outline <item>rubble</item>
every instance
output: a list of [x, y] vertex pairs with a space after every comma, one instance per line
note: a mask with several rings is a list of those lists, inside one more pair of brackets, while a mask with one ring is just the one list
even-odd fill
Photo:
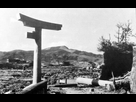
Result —
[[[49, 87], [47, 93], [50, 94], [74, 94], [72, 93], [79, 94], [132, 94], [130, 87], [130, 78], [131, 72], [129, 72], [122, 77], [115, 77], [108, 80], [102, 80], [100, 81], [99, 77], [100, 75], [100, 71], [98, 71], [98, 73], [99, 75], [97, 76], [94, 75], [95, 71], [96, 73], [97, 71], [94, 67], [95, 70], [90, 71], [90, 70], [83, 69], [72, 67], [64, 67], [60, 66], [62, 67], [47, 67], [42, 69], [42, 77], [45, 77], [45, 75], [47, 80], [48, 78], [48, 82], [47, 85], [49, 86], [53, 85], [52, 86], [56, 85], [56, 87]], [[9, 86], [11, 83], [7, 84], [9, 85], [3, 84], [2, 86], [6, 85], [5, 89], [6, 88], [8, 88], [8, 90], [1, 90], [1, 93], [4, 93], [10, 91], [12, 87], [13, 90], [16, 89], [15, 92], [18, 93], [22, 89], [32, 83], [31, 80], [24, 80], [27, 79], [31, 79], [32, 77], [32, 73], [29, 69], [29, 71], [25, 70], [27, 71], [21, 71], [22, 75], [23, 76], [17, 77], [21, 79], [12, 82], [16, 82], [20, 83], [18, 87]], [[82, 79], [89, 79], [89, 81], [85, 80], [85, 84], [81, 82], [84, 80], [81, 80], [80, 84], [75, 82], [78, 78]], [[62, 83], [59, 83], [57, 87], [57, 85], [58, 81], [56, 80], [60, 79]], [[9, 81], [15, 80], [16, 76], [11, 80]], [[67, 78], [67, 83], [65, 83], [65, 78]], [[20, 72], [15, 71], [14, 74], [18, 73]], [[90, 85], [92, 81], [94, 85]], [[111, 86], [114, 85], [115, 85], [115, 88]], [[104, 84], [107, 83], [108, 81], [108, 84]], [[97, 82], [98, 86], [96, 84]], [[21, 85], [22, 83], [23, 85], [23, 86]], [[61, 86], [63, 87], [58, 87]], [[11, 73], [10, 75], [12, 75]], [[110, 85], [111, 83], [112, 85]], [[19, 88], [20, 86], [20, 90]], [[103, 82], [105, 83], [102, 83]]]

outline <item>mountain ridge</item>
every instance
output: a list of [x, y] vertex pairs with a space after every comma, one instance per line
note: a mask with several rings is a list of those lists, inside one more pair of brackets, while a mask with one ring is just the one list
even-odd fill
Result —
[[[66, 46], [54, 46], [56, 47], [51, 47], [43, 49], [42, 48], [42, 53], [41, 57], [42, 61], [49, 62], [52, 60], [57, 60], [61, 61], [68, 60], [85, 61], [95, 61], [102, 60], [103, 56], [104, 55], [99, 54], [95, 54], [90, 52], [77, 50], [75, 49], [70, 49]], [[27, 51], [23, 50], [18, 50], [20, 49], [16, 50], [5, 52], [0, 51], [0, 61], [5, 61], [6, 59], [13, 58], [18, 58], [27, 60], [31, 60], [32, 62], [33, 58], [33, 51], [31, 50]]]

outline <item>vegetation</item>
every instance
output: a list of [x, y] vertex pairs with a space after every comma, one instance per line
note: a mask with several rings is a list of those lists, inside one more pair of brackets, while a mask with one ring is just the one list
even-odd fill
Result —
[[125, 52], [130, 51], [130, 47], [133, 46], [135, 46], [134, 42], [130, 42], [129, 40], [131, 40], [128, 38], [133, 37], [135, 37], [134, 33], [133, 35], [132, 32], [131, 23], [129, 22], [125, 24], [121, 23], [117, 24], [117, 26], [118, 30], [116, 35], [115, 36], [117, 39], [117, 41], [111, 41], [110, 39], [106, 39], [102, 36], [100, 39], [100, 43], [98, 47], [98, 51], [108, 52], [109, 51], [118, 51]]

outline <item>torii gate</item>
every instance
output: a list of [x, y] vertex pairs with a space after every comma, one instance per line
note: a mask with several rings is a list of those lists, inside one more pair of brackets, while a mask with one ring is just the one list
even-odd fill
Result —
[[20, 17], [19, 21], [22, 21], [25, 27], [26, 26], [35, 28], [35, 31], [31, 32], [33, 33], [27, 32], [27, 38], [30, 38], [35, 40], [35, 45], [36, 47], [34, 51], [34, 59], [33, 74], [33, 84], [35, 84], [41, 81], [41, 31], [42, 29], [57, 30], [61, 30], [62, 25], [60, 24], [56, 24], [43, 21], [38, 20], [24, 15], [22, 14], [20, 14], [21, 19]]

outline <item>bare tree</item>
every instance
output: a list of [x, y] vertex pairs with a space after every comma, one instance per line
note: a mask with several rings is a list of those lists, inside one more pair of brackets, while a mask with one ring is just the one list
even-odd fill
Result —
[[136, 35], [132, 34], [132, 31], [131, 24], [128, 20], [128, 23], [125, 24], [121, 23], [117, 24], [118, 31], [117, 32], [117, 36], [115, 34], [116, 39], [117, 38], [119, 44], [120, 43], [124, 42], [127, 43], [128, 42], [130, 35], [132, 37], [136, 37]]

